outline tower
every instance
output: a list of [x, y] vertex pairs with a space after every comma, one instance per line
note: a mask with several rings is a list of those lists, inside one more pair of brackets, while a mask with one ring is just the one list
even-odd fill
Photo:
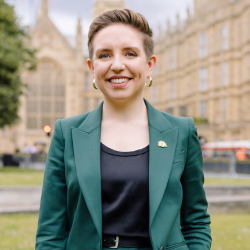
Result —
[[40, 18], [44, 16], [48, 16], [49, 4], [48, 0], [42, 0], [41, 3], [40, 10], [39, 8], [38, 18]]
[[93, 12], [92, 13], [93, 19], [100, 15], [101, 14], [106, 11], [114, 9], [122, 9], [126, 7], [125, 2], [125, 0], [96, 0], [94, 6]]
[[82, 30], [81, 19], [78, 19], [77, 31], [76, 38], [76, 50], [77, 54], [81, 57], [79, 58], [82, 58], [83, 50], [83, 41]]

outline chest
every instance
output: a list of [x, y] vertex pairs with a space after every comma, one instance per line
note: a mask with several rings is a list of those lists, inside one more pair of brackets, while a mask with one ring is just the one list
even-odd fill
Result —
[[127, 152], [123, 152], [117, 151], [107, 147], [103, 144], [101, 144], [100, 161], [101, 169], [101, 173], [102, 179], [108, 183], [120, 184], [122, 183], [126, 184], [130, 182], [131, 185], [139, 184], [146, 182], [148, 185], [148, 179], [149, 157], [149, 146], [135, 151]]
[[136, 125], [116, 124], [118, 125], [109, 126], [105, 126], [105, 125], [101, 127], [101, 142], [107, 146], [113, 149], [120, 151], [131, 151], [135, 150], [140, 149], [147, 146], [149, 143], [149, 129], [147, 124], [143, 125]]

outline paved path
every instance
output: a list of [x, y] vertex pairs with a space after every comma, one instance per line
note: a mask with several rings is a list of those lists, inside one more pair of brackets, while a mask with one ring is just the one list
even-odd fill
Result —
[[10, 206], [11, 205], [5, 206], [0, 206], [0, 214], [18, 213], [35, 213], [39, 211], [39, 204], [18, 204], [20, 205]]
[[0, 187], [0, 213], [8, 213], [27, 212], [38, 212], [39, 210], [40, 204], [40, 200], [42, 188], [34, 186], [35, 187]]
[[232, 195], [228, 196], [217, 196], [207, 197], [208, 202], [210, 203], [214, 203], [229, 202], [246, 201], [250, 201], [250, 195]]

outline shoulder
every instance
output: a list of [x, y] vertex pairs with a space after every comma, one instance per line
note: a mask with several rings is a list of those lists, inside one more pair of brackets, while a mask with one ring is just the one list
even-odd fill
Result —
[[171, 124], [173, 127], [177, 127], [181, 129], [188, 130], [190, 129], [190, 125], [191, 127], [194, 123], [194, 122], [193, 118], [189, 117], [182, 117], [176, 116], [160, 111]]
[[[198, 136], [197, 132], [197, 128], [194, 123], [194, 119], [191, 117], [180, 117], [168, 114], [169, 113], [161, 112], [167, 119], [171, 124], [174, 127], [178, 127], [178, 129], [179, 139], [188, 141], [188, 142], [192, 141], [193, 143], [195, 140], [195, 143], [199, 142]], [[199, 144], [200, 145], [199, 143], [197, 145]]]
[[55, 128], [59, 126], [60, 126], [63, 134], [67, 133], [67, 131], [70, 131], [72, 127], [78, 128], [88, 116], [90, 112], [86, 112], [88, 113], [82, 113], [82, 114], [70, 117], [56, 120], [55, 127]]

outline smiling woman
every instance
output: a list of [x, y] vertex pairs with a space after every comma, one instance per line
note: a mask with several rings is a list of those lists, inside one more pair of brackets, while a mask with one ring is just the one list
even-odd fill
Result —
[[207, 211], [207, 202], [203, 186], [204, 178], [202, 167], [202, 152], [193, 119], [173, 116], [155, 109], [143, 96], [146, 80], [150, 78], [149, 88], [152, 84], [152, 75], [156, 62], [152, 32], [145, 17], [129, 9], [107, 11], [95, 19], [89, 28], [89, 57], [87, 64], [94, 77], [94, 87], [99, 88], [103, 95], [104, 101], [93, 111], [76, 116], [56, 121], [53, 135], [46, 163], [36, 240], [36, 249], [82, 249], [129, 248], [133, 250], [140, 248], [158, 250], [173, 249], [180, 250], [209, 250], [211, 246], [210, 217]]
[[[142, 32], [135, 28], [123, 23], [114, 23], [104, 28], [94, 35], [94, 38], [90, 35], [89, 39], [91, 40], [90, 58], [87, 62], [89, 67], [93, 74], [98, 87], [104, 95], [104, 99], [114, 99], [120, 103], [124, 107], [128, 106], [124, 103], [131, 103], [135, 102], [139, 104], [139, 99], [141, 105], [143, 91], [146, 79], [150, 77], [156, 62], [156, 57], [150, 53], [151, 54], [146, 54], [147, 49], [145, 48], [141, 34]], [[94, 32], [90, 27], [90, 32], [94, 34]]]

